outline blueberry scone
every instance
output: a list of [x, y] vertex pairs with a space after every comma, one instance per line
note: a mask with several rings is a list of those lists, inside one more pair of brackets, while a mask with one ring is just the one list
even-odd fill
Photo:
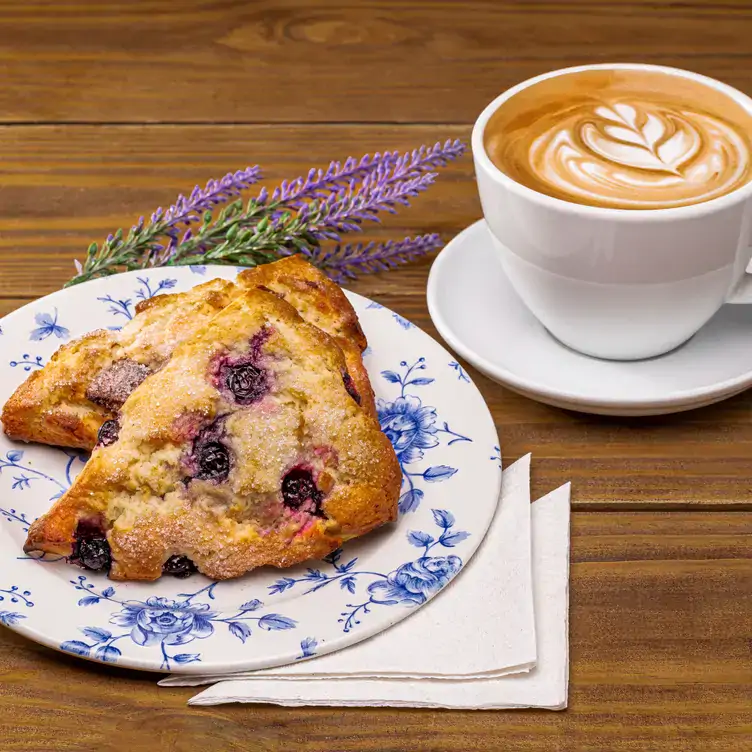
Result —
[[107, 570], [117, 580], [155, 580], [163, 573], [188, 574], [195, 568], [214, 580], [235, 577], [261, 565], [284, 567], [329, 553], [343, 543], [396, 518], [401, 472], [392, 446], [374, 418], [361, 408], [343, 376], [347, 369], [342, 351], [330, 335], [303, 320], [295, 308], [270, 291], [247, 289], [174, 351], [168, 363], [136, 387], [121, 407], [118, 419], [103, 423], [93, 455], [68, 492], [29, 529], [25, 550], [60, 554], [90, 569]]
[[114, 418], [130, 392], [148, 376], [166, 363], [175, 346], [230, 303], [237, 291], [233, 283], [218, 279], [195, 287], [186, 293], [161, 295], [140, 303], [133, 319], [121, 331], [97, 330], [59, 348], [45, 368], [31, 374], [5, 404], [1, 416], [4, 431], [9, 438], [75, 448], [93, 449], [99, 429], [106, 420]]
[[345, 356], [344, 379], [354, 397], [368, 414], [376, 415], [373, 393], [360, 356], [367, 344], [354, 310], [340, 288], [317, 269], [299, 257], [291, 257], [240, 274], [237, 285], [225, 280], [213, 280], [182, 294], [161, 295], [139, 303], [135, 317], [119, 332], [98, 330], [60, 348], [45, 368], [32, 374], [16, 391], [3, 408], [2, 421], [5, 433], [11, 438], [90, 450], [94, 447], [99, 429], [105, 421], [114, 419], [126, 398], [148, 375], [157, 371], [166, 363], [175, 347], [213, 317], [245, 289], [262, 286], [291, 303], [306, 319], [334, 337]]

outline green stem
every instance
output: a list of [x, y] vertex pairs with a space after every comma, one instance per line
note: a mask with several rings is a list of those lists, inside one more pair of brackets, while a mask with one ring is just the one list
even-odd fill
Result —
[[[194, 235], [175, 246], [167, 257], [155, 264], [153, 256], [159, 239], [164, 237], [169, 227], [166, 223], [157, 222], [145, 227], [137, 225], [123, 241], [121, 231], [99, 248], [94, 243], [90, 247], [82, 271], [64, 286], [68, 287], [99, 277], [111, 275], [123, 268], [127, 271], [145, 268], [153, 265], [174, 266], [215, 263], [247, 266], [251, 267], [270, 262], [291, 252], [301, 251], [311, 253], [320, 245], [312, 230], [325, 219], [331, 209], [324, 200], [312, 200], [304, 213], [289, 206], [289, 200], [279, 200], [261, 204], [252, 198], [244, 208], [240, 199], [226, 206], [214, 220], [210, 212], [205, 213], [203, 222]], [[274, 213], [283, 212], [273, 219]]]

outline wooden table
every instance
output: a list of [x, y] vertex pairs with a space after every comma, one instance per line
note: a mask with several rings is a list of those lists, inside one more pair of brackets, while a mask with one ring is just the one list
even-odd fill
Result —
[[[0, 315], [61, 287], [88, 244], [207, 179], [258, 161], [271, 184], [337, 158], [469, 135], [471, 123], [490, 98], [518, 81], [548, 69], [587, 62], [635, 60], [694, 68], [752, 93], [752, 4], [746, 0], [608, 0], [495, 1], [341, 0], [337, 2], [209, 0], [126, 0], [97, 3], [29, 0], [0, 3]], [[570, 709], [566, 712], [456, 712], [314, 709], [288, 710], [270, 706], [231, 706], [190, 710], [185, 703], [193, 691], [157, 689], [154, 676], [93, 665], [33, 644], [7, 630], [0, 630], [0, 751], [25, 750], [149, 750], [449, 751], [466, 750], [720, 751], [752, 749], [752, 419], [752, 391], [717, 406], [673, 417], [624, 421], [571, 414], [530, 402], [472, 372], [494, 413], [506, 463], [533, 451], [533, 493], [537, 497], [570, 479], [573, 483]], [[396, 237], [438, 230], [448, 239], [480, 215], [469, 157], [447, 168], [435, 188], [368, 237]], [[361, 279], [352, 288], [389, 306], [436, 335], [424, 305], [428, 260], [403, 270]]]

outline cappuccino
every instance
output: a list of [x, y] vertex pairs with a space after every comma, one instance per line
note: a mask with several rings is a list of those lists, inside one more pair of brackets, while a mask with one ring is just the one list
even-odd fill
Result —
[[712, 200], [735, 190], [752, 180], [752, 115], [730, 97], [695, 80], [650, 70], [592, 69], [546, 79], [518, 92], [499, 106], [486, 125], [483, 136], [485, 150], [494, 165], [513, 180], [536, 191], [568, 202], [618, 209], [663, 209], [690, 205]]

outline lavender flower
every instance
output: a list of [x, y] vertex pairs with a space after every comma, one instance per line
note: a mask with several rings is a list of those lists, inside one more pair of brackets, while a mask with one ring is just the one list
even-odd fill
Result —
[[300, 220], [310, 222], [314, 236], [319, 239], [339, 240], [339, 233], [344, 232], [360, 231], [362, 221], [379, 221], [378, 212], [396, 213], [397, 205], [408, 206], [409, 200], [428, 188], [435, 181], [436, 173], [427, 173], [403, 180], [392, 180], [390, 172], [384, 175], [376, 173], [367, 177], [360, 187], [334, 194], [319, 204], [314, 203], [303, 206], [298, 216]]
[[[179, 223], [187, 223], [198, 220], [202, 212], [213, 209], [217, 205], [225, 202], [229, 199], [237, 196], [245, 189], [259, 181], [260, 171], [258, 165], [234, 172], [229, 173], [219, 180], [209, 180], [203, 190], [199, 186], [195, 187], [187, 200], [183, 195], [179, 196], [174, 205], [170, 206], [163, 214], [162, 220], [171, 225]], [[152, 216], [151, 221], [155, 222], [158, 214], [162, 212], [161, 207]]]
[[[101, 248], [92, 243], [84, 265], [77, 264], [78, 274], [68, 285], [120, 271], [166, 265], [223, 264], [253, 266], [300, 251], [314, 263], [328, 269], [335, 278], [341, 279], [396, 266], [439, 247], [438, 236], [428, 235], [395, 243], [339, 246], [328, 252], [320, 247], [325, 240], [339, 243], [341, 234], [360, 230], [364, 221], [379, 221], [380, 212], [392, 213], [431, 186], [437, 176], [433, 170], [460, 156], [466, 148], [458, 139], [401, 154], [391, 151], [333, 163], [325, 170], [313, 170], [291, 182], [285, 181], [270, 193], [264, 189], [244, 206], [238, 194], [260, 178], [256, 167], [229, 174], [219, 181], [209, 181], [203, 190], [197, 187], [188, 198], [180, 195], [173, 206], [153, 213], [147, 226], [142, 218], [124, 241], [122, 231], [108, 237]], [[214, 217], [213, 209], [232, 199], [228, 204]]]
[[242, 191], [259, 181], [260, 171], [258, 165], [230, 173], [218, 180], [209, 180], [203, 190], [199, 186], [195, 187], [188, 198], [180, 194], [175, 203], [165, 211], [160, 207], [151, 215], [150, 226], [163, 228], [162, 232], [169, 238], [167, 247], [156, 243], [153, 248], [149, 266], [159, 266], [165, 263], [178, 243], [179, 231], [182, 225], [185, 229], [193, 222], [199, 221], [205, 212], [210, 211], [218, 205], [238, 196]]
[[334, 191], [353, 188], [353, 184], [359, 180], [388, 179], [392, 182], [403, 179], [414, 178], [429, 170], [445, 166], [447, 162], [464, 154], [465, 145], [458, 139], [453, 141], [447, 140], [443, 146], [439, 142], [432, 147], [422, 146], [401, 156], [398, 151], [377, 153], [372, 157], [366, 153], [359, 161], [349, 157], [342, 166], [339, 162], [331, 162], [327, 171], [311, 169], [306, 178], [300, 177], [289, 183], [285, 181], [273, 191], [270, 197], [264, 189], [256, 199], [259, 204], [299, 208], [304, 205], [304, 201], [325, 197]]
[[299, 208], [304, 205], [305, 200], [326, 197], [331, 192], [346, 188], [354, 181], [362, 179], [379, 167], [395, 164], [399, 158], [399, 152], [385, 152], [381, 154], [377, 152], [372, 157], [366, 153], [359, 161], [349, 156], [343, 165], [337, 161], [331, 162], [327, 170], [311, 168], [306, 177], [300, 177], [290, 182], [284, 181], [276, 188], [270, 196], [264, 188], [256, 199], [258, 204]]
[[[123, 267], [128, 270], [164, 264], [177, 244], [179, 232], [200, 219], [202, 215], [219, 204], [239, 195], [245, 189], [259, 180], [260, 172], [258, 165], [228, 174], [219, 180], [209, 180], [203, 190], [197, 185], [188, 198], [180, 194], [175, 203], [165, 211], [160, 207], [150, 216], [150, 222], [146, 225], [143, 216], [132, 228], [124, 241], [122, 229], [108, 236], [100, 248], [93, 242], [89, 247], [85, 264], [75, 260], [77, 275], [66, 286], [90, 279], [115, 273]], [[166, 239], [166, 244], [159, 240]]]
[[[242, 220], [233, 226], [221, 243], [209, 245], [206, 236], [198, 235], [177, 247], [168, 263], [195, 264], [202, 258], [205, 262], [222, 261], [230, 257], [234, 250], [245, 258], [237, 257], [236, 264], [248, 264], [247, 249], [252, 248], [255, 252], [274, 254], [278, 257], [300, 252], [311, 258], [323, 239], [340, 241], [340, 234], [360, 230], [360, 224], [366, 220], [377, 220], [379, 211], [394, 213], [398, 205], [409, 205], [408, 200], [427, 188], [435, 180], [435, 174], [429, 173], [391, 184], [383, 175], [373, 181], [365, 180], [361, 187], [330, 194], [327, 198], [306, 203], [297, 213], [284, 213], [273, 219], [265, 218], [250, 228], [244, 228]], [[197, 255], [185, 256], [181, 254], [191, 251]]]
[[439, 234], [433, 233], [412, 238], [408, 237], [401, 241], [388, 241], [384, 243], [378, 243], [338, 245], [332, 250], [317, 249], [308, 257], [309, 261], [325, 271], [329, 277], [339, 284], [344, 284], [347, 280], [356, 278], [358, 274], [365, 274], [388, 270], [417, 259], [441, 247], [442, 243]]
[[[270, 197], [263, 191], [256, 199], [249, 202], [245, 212], [237, 211], [179, 245], [169, 264], [199, 263], [201, 258], [221, 263], [234, 248], [244, 253], [244, 262], [237, 256], [231, 263], [250, 263], [246, 250], [251, 248], [261, 252], [285, 255], [296, 251], [310, 254], [324, 240], [340, 241], [340, 234], [359, 230], [363, 221], [378, 221], [378, 212], [395, 213], [398, 206], [408, 206], [410, 199], [428, 188], [438, 175], [428, 170], [442, 165], [464, 152], [464, 145], [458, 141], [449, 141], [429, 148], [422, 147], [399, 157], [393, 152], [368, 161], [364, 157], [356, 169], [354, 160], [348, 160], [353, 171], [363, 175], [361, 182], [351, 179], [346, 187], [337, 187], [344, 173], [330, 167], [329, 177], [300, 183], [301, 178], [288, 185], [284, 183]], [[317, 198], [324, 180], [331, 180], [333, 189], [323, 198]]]

